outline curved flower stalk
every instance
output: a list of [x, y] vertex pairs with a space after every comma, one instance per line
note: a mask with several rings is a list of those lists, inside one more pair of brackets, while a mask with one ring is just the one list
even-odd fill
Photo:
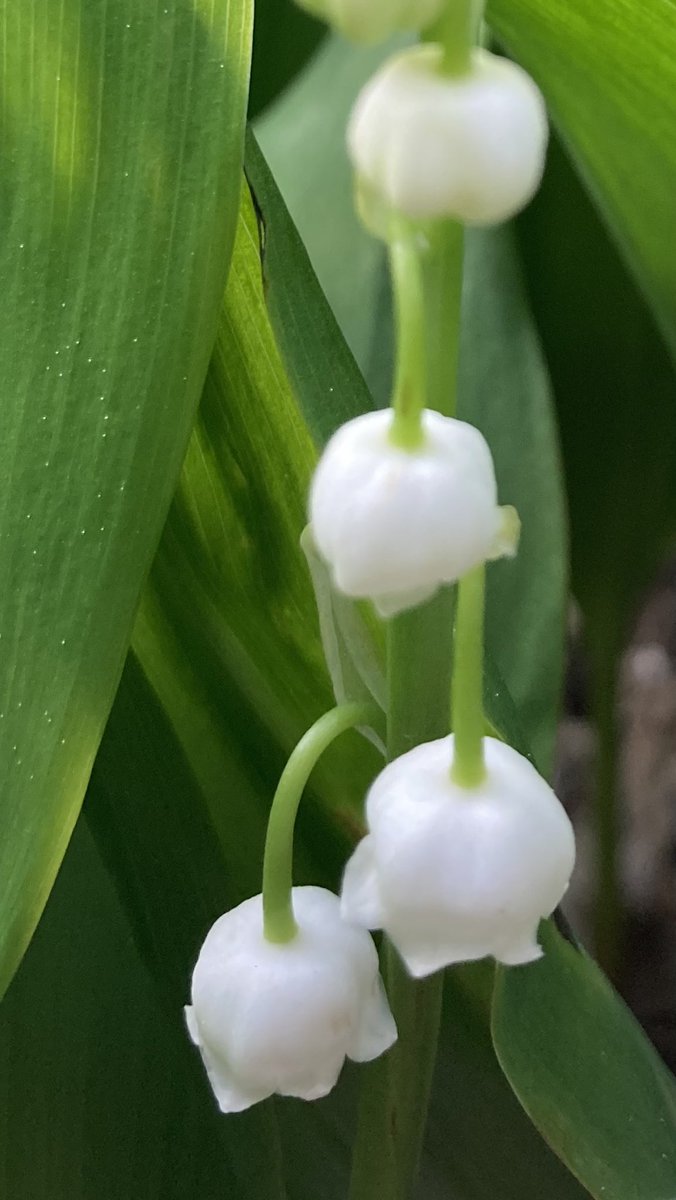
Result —
[[455, 739], [451, 736], [418, 746], [386, 766], [372, 786], [367, 799], [368, 832], [348, 863], [343, 883], [342, 910], [345, 918], [373, 929], [385, 929], [414, 976], [425, 976], [445, 966], [490, 955], [506, 965], [525, 963], [541, 957], [536, 931], [541, 918], [548, 917], [565, 894], [576, 857], [571, 823], [551, 788], [523, 756], [495, 738], [484, 738], [485, 771], [480, 782], [471, 788], [456, 782], [450, 773]]
[[356, 598], [371, 598], [382, 616], [389, 616], [428, 599], [443, 584], [452, 583], [482, 561], [515, 552], [519, 525], [513, 510], [499, 508], [492, 455], [481, 433], [468, 424], [425, 409], [421, 415], [422, 442], [409, 451], [392, 441], [392, 412], [375, 411], [346, 423], [330, 440], [315, 474], [310, 497], [310, 518], [317, 547], [331, 568], [337, 590]]
[[364, 88], [355, 105], [348, 128], [348, 149], [356, 172], [358, 205], [366, 225], [380, 236], [389, 237], [392, 216], [419, 222], [448, 218], [470, 225], [487, 225], [506, 220], [523, 208], [535, 193], [543, 173], [548, 132], [545, 104], [535, 82], [518, 65], [478, 48], [472, 52], [467, 71], [449, 76], [444, 69], [444, 50], [439, 44], [417, 46], [389, 59]]
[[444, 0], [297, 0], [300, 7], [331, 25], [339, 32], [355, 42], [372, 43], [384, 40], [398, 32], [421, 30], [437, 18], [443, 9]]
[[247, 900], [218, 919], [206, 937], [193, 973], [190, 1005], [184, 1010], [191, 1040], [199, 1047], [217, 1103], [223, 1112], [239, 1112], [274, 1093], [311, 1100], [326, 1095], [335, 1084], [346, 1057], [362, 1062], [380, 1056], [396, 1039], [396, 1029], [380, 977], [377, 952], [369, 934], [342, 919], [338, 897], [319, 887], [291, 887], [293, 829], [301, 792], [318, 758], [335, 737], [351, 727], [369, 723], [374, 714], [370, 705], [344, 704], [324, 715], [302, 738], [285, 767], [273, 802], [266, 841], [262, 894]]
[[338, 898], [322, 887], [294, 887], [293, 904], [299, 929], [290, 942], [273, 943], [264, 936], [262, 896], [254, 896], [220, 918], [208, 933], [192, 978], [192, 1005], [185, 1009], [189, 1034], [199, 1048], [218, 1104], [223, 1112], [238, 1112], [274, 1093], [313, 1100], [326, 1095], [336, 1083], [346, 1057], [361, 1062], [376, 1058], [396, 1040], [396, 1030], [380, 977], [376, 950], [370, 935], [342, 920]]

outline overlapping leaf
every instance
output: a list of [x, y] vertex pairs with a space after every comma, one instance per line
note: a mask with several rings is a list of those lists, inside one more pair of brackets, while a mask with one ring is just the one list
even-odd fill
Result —
[[0, 486], [0, 632], [3, 659], [0, 679], [0, 993], [11, 976], [41, 912], [76, 817], [126, 654], [136, 603], [166, 515], [208, 362], [234, 229], [247, 82], [250, 15], [248, 2], [165, 0], [164, 5], [42, 0], [2, 6], [3, 105], [0, 257], [5, 311], [0, 361], [3, 396], [2, 479]]
[[676, 344], [676, 246], [673, 235], [676, 164], [676, 28], [673, 0], [598, 0], [593, 4], [580, 0], [488, 0], [488, 18], [497, 34], [542, 87], [557, 125], [603, 215], [613, 231], [656, 312], [672, 349]]

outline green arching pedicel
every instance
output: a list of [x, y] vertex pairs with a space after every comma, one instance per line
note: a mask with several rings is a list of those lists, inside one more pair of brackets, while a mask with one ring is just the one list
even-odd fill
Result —
[[265, 939], [274, 943], [287, 943], [295, 937], [297, 930], [292, 901], [293, 865], [293, 838], [296, 815], [302, 794], [312, 771], [322, 754], [339, 735], [356, 726], [370, 724], [379, 717], [372, 705], [361, 703], [348, 703], [337, 707], [324, 714], [304, 735], [291, 754], [280, 778], [272, 803], [267, 830], [263, 867], [263, 906]]

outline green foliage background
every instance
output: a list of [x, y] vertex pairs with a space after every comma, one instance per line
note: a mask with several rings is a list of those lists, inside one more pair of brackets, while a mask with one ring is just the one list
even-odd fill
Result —
[[[169, 0], [141, 8], [127, 0], [3, 0], [3, 177], [0, 189], [5, 318], [0, 357], [4, 415], [0, 493], [0, 976], [10, 986], [0, 1012], [0, 1177], [8, 1200], [312, 1198], [345, 1194], [360, 1072], [348, 1068], [335, 1094], [317, 1105], [272, 1101], [236, 1118], [220, 1119], [181, 1022], [195, 951], [214, 916], [258, 888], [266, 812], [286, 754], [309, 723], [332, 703], [310, 581], [299, 543], [308, 480], [320, 446], [339, 422], [385, 399], [391, 359], [389, 301], [382, 252], [355, 225], [342, 138], [346, 112], [377, 57], [330, 39], [283, 0], [263, 0], [257, 11], [251, 113], [265, 158], [244, 136], [252, 15], [246, 0]], [[541, 195], [516, 226], [468, 238], [459, 409], [489, 435], [505, 500], [517, 504], [525, 527], [522, 554], [490, 575], [487, 708], [496, 726], [548, 770], [559, 705], [569, 575], [588, 622], [600, 725], [612, 752], [611, 703], [616, 656], [636, 598], [672, 534], [676, 248], [672, 233], [676, 112], [676, 14], [671, 0], [494, 0], [487, 13], [494, 35], [535, 75], [549, 102], [557, 134]], [[544, 961], [497, 975], [488, 964], [448, 972], [430, 1122], [417, 1195], [458, 1199], [671, 1200], [676, 1193], [676, 1118], [673, 1081], [593, 962], [548, 925]], [[362, 795], [379, 762], [376, 752], [355, 733], [340, 741], [317, 770], [298, 828], [298, 878], [336, 886], [346, 851], [360, 832]], [[67, 852], [36, 936], [19, 964]]]

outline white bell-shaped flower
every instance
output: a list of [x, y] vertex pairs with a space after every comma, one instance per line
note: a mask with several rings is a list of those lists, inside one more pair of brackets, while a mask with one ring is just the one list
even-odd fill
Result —
[[369, 791], [366, 810], [369, 831], [347, 864], [342, 891], [342, 910], [345, 917], [368, 928], [384, 928], [414, 976], [425, 976], [447, 965], [491, 955], [506, 965], [525, 963], [542, 956], [536, 935], [540, 919], [551, 914], [566, 890], [575, 860], [574, 834], [569, 819], [551, 788], [521, 754], [495, 738], [485, 738], [486, 777], [480, 785], [466, 789], [453, 782], [450, 775], [453, 736], [418, 746], [386, 766]]
[[297, 0], [300, 7], [329, 24], [350, 39], [357, 42], [371, 43], [386, 39], [399, 31], [415, 31], [423, 29], [437, 17], [443, 8], [445, 0]]
[[354, 598], [371, 598], [385, 617], [429, 599], [441, 584], [454, 582], [473, 567], [487, 559], [514, 552], [518, 528], [513, 509], [499, 509], [492, 457], [483, 435], [473, 426], [426, 409], [422, 415], [423, 443], [415, 450], [402, 449], [391, 441], [392, 412], [388, 409], [362, 415], [339, 428], [327, 445], [315, 473], [310, 494], [309, 514], [316, 546], [330, 568], [336, 589]]
[[266, 941], [263, 932], [262, 896], [253, 897], [218, 919], [206, 937], [192, 977], [192, 1005], [184, 1009], [190, 1036], [200, 1050], [216, 1099], [223, 1112], [239, 1112], [274, 1093], [311, 1100], [324, 1096], [334, 1087], [346, 1056], [356, 1061], [368, 1061], [382, 1054], [396, 1039], [396, 1030], [379, 973], [377, 953], [370, 934], [342, 920], [338, 897], [321, 887], [294, 887], [293, 903], [298, 932], [292, 941], [280, 945]]
[[543, 172], [548, 131], [544, 100], [533, 79], [516, 64], [480, 49], [473, 52], [471, 69], [466, 75], [449, 77], [441, 72], [442, 49], [435, 44], [410, 49], [387, 61], [360, 93], [351, 117], [348, 132], [348, 148], [357, 176], [361, 205], [366, 222], [381, 232], [382, 216], [374, 216], [382, 207], [415, 221], [449, 217], [472, 226], [503, 222], [523, 208], [537, 190]]

